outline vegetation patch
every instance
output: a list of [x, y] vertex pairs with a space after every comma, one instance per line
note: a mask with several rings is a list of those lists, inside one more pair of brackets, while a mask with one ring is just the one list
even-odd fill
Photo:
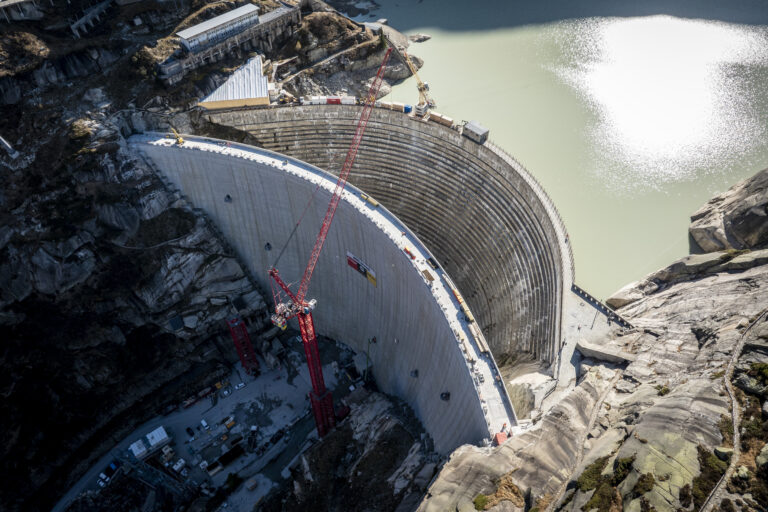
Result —
[[503, 501], [510, 501], [516, 507], [521, 508], [525, 508], [525, 499], [523, 494], [517, 485], [512, 481], [511, 472], [502, 476], [499, 481], [495, 493], [487, 496], [487, 501], [486, 508], [490, 508]]
[[679, 496], [679, 500], [682, 507], [687, 508], [692, 504], [693, 500], [692, 492], [690, 484], [686, 484], [680, 488]]
[[722, 415], [718, 425], [722, 438], [722, 445], [726, 447], [733, 447], [733, 436], [734, 434], [732, 421], [730, 417], [726, 415]]
[[91, 129], [83, 119], [77, 119], [70, 127], [70, 133], [69, 135], [71, 139], [76, 140], [84, 138], [89, 136], [93, 133]]
[[649, 500], [646, 498], [641, 498], [640, 503], [641, 512], [656, 512], [656, 508], [651, 505]]
[[595, 491], [588, 501], [581, 509], [585, 511], [597, 509], [601, 512], [607, 512], [611, 510], [622, 510], [622, 498], [617, 488], [625, 479], [631, 471], [636, 457], [634, 455], [626, 458], [617, 458], [614, 462], [612, 474], [602, 474], [608, 464], [609, 456], [599, 458], [587, 467], [577, 481], [578, 490], [585, 492], [595, 489]]
[[605, 456], [597, 459], [584, 470], [577, 480], [577, 485], [580, 491], [585, 492], [594, 489], [596, 489], [601, 482], [601, 474], [605, 468], [609, 460], [609, 456]]
[[670, 391], [670, 388], [666, 385], [658, 385], [654, 387], [657, 391], [659, 396], [663, 396], [667, 395]]
[[485, 508], [488, 502], [488, 497], [483, 494], [479, 494], [474, 498], [473, 503], [476, 510], [485, 510]]
[[748, 372], [747, 372], [749, 376], [756, 378], [760, 381], [762, 385], [768, 385], [768, 363], [752, 363]]
[[614, 464], [614, 472], [611, 481], [612, 486], [617, 486], [624, 480], [631, 470], [636, 457], [634, 455], [627, 458], [617, 459]]
[[631, 492], [633, 496], [638, 497], [643, 495], [652, 490], [655, 484], [655, 480], [653, 474], [649, 473], [643, 473], [640, 477], [634, 486]]
[[586, 512], [591, 510], [596, 509], [600, 512], [608, 512], [612, 510], [622, 510], [622, 499], [620, 494], [617, 489], [613, 487], [607, 482], [600, 483], [600, 485], [586, 504], [582, 507], [582, 511]]
[[697, 446], [698, 458], [700, 469], [700, 474], [692, 480], [692, 493], [694, 505], [696, 509], [700, 509], [706, 499], [711, 491], [725, 472], [727, 468], [727, 464], [719, 459], [715, 454], [701, 445]]

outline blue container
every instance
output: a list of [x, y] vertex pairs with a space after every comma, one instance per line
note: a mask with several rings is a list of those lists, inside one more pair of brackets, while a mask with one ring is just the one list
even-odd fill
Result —
[[407, 113], [411, 113], [412, 109], [412, 107], [413, 106], [405, 104], [407, 105], [404, 105], [404, 112]]

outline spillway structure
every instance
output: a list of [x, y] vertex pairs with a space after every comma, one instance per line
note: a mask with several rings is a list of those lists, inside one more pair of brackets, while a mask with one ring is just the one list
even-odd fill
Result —
[[[346, 344], [359, 353], [367, 353], [379, 388], [408, 402], [432, 438], [436, 452], [446, 454], [464, 443], [483, 444], [505, 424], [516, 426], [517, 420], [486, 339], [464, 297], [436, 257], [409, 226], [365, 191], [349, 184], [343, 194], [307, 296], [318, 301], [313, 315], [317, 332]], [[301, 160], [262, 148], [187, 135], [181, 145], [157, 132], [131, 136], [129, 148], [209, 216], [264, 289], [270, 289], [268, 272], [282, 246], [287, 247], [279, 264], [281, 276], [288, 282], [300, 280], [336, 181], [336, 176]], [[291, 233], [299, 219], [303, 218], [292, 238]]]

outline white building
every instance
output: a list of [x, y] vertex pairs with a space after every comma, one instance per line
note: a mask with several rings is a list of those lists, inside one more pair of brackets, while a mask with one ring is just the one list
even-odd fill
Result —
[[161, 426], [156, 429], [149, 433], [148, 433], [146, 437], [149, 444], [150, 449], [153, 450], [170, 443], [171, 440], [162, 426]]
[[179, 38], [181, 43], [188, 51], [195, 52], [232, 36], [259, 22], [258, 7], [252, 4], [248, 4], [181, 31], [176, 34]]
[[140, 439], [130, 445], [129, 449], [134, 456], [138, 459], [142, 459], [146, 457], [148, 453], [147, 447], [143, 441]]

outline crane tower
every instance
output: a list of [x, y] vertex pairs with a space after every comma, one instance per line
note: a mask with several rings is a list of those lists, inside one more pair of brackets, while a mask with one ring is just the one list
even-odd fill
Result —
[[273, 266], [269, 271], [270, 276], [287, 297], [285, 301], [280, 300], [280, 293], [273, 288], [273, 296], [275, 304], [275, 312], [272, 316], [272, 322], [283, 329], [287, 328], [287, 321], [295, 317], [298, 321], [312, 384], [310, 398], [319, 436], [325, 436], [335, 425], [336, 419], [331, 392], [325, 386], [312, 314], [317, 300], [306, 300], [307, 291], [313, 274], [350, 172], [353, 165], [379, 90], [383, 79], [383, 71], [392, 51], [392, 47], [388, 47], [376, 76], [369, 89], [357, 125], [355, 133], [339, 175], [319, 232], [312, 250], [308, 264], [295, 294], [281, 278], [277, 269]]

